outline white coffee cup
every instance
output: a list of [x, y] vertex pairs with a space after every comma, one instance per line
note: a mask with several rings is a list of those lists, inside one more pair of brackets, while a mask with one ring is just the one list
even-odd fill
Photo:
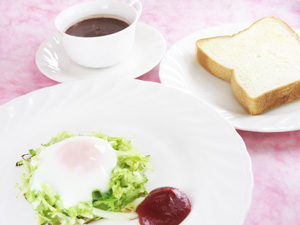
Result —
[[[140, 0], [133, 0], [126, 2], [121, 2], [114, 0], [100, 0], [102, 1], [97, 1], [81, 3], [68, 8], [61, 12], [55, 19], [55, 26], [62, 38], [63, 46], [66, 52], [73, 61], [83, 66], [94, 68], [108, 67], [118, 63], [127, 56], [129, 56], [135, 40], [135, 34], [136, 24], [140, 16], [142, 10], [142, 6]], [[75, 23], [83, 19], [94, 15], [97, 16], [106, 15], [119, 18], [122, 18], [129, 23], [128, 27], [118, 32], [109, 35], [94, 37], [82, 37], [74, 36], [64, 33], [68, 28]]]

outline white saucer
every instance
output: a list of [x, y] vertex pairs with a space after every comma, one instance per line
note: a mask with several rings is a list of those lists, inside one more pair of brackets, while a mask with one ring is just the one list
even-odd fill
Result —
[[149, 71], [159, 63], [165, 53], [166, 47], [166, 42], [162, 34], [152, 27], [143, 23], [138, 23], [136, 29], [136, 43], [130, 55], [123, 61], [121, 63], [111, 67], [96, 69], [87, 68], [79, 65], [72, 61], [65, 53], [59, 35], [54, 35], [41, 44], [36, 54], [36, 64], [39, 69], [44, 75], [53, 80], [60, 82], [65, 82], [73, 80], [107, 77], [114, 77], [111, 79], [130, 78], [135, 78], [140, 76]]
[[160, 64], [160, 69], [159, 73], [160, 79], [163, 84], [178, 88], [195, 96], [207, 103], [232, 124], [235, 128], [243, 130], [262, 132], [279, 132], [296, 130], [300, 129], [300, 100], [293, 101], [259, 115], [253, 116], [249, 115], [237, 101], [233, 94], [229, 83], [215, 77], [210, 74], [197, 62], [195, 54], [195, 44], [197, 39], [209, 37], [232, 34], [248, 27], [250, 24], [241, 23], [243, 24], [229, 24], [202, 30], [190, 35], [179, 41], [168, 51]]

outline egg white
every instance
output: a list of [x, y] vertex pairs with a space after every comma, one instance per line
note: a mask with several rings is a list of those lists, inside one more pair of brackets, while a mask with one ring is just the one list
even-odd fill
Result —
[[[69, 138], [48, 147], [41, 152], [39, 156], [38, 167], [34, 174], [31, 189], [40, 191], [42, 182], [43, 183], [47, 184], [55, 193], [59, 195], [65, 207], [67, 208], [76, 204], [81, 201], [92, 201], [92, 191], [98, 188], [101, 192], [105, 192], [109, 190], [109, 183], [112, 171], [115, 167], [117, 163], [116, 151], [112, 147], [106, 140], [91, 136], [78, 136]], [[77, 152], [77, 158], [73, 161], [74, 153], [70, 155], [64, 146], [71, 146], [76, 144], [91, 145], [95, 148], [92, 152], [95, 156], [91, 155], [87, 156], [83, 153], [81, 158], [78, 158], [78, 154], [82, 154]], [[70, 160], [75, 162], [79, 161], [81, 168], [75, 163], [70, 164]], [[62, 156], [62, 151], [66, 154]], [[99, 152], [94, 151], [96, 148]]]

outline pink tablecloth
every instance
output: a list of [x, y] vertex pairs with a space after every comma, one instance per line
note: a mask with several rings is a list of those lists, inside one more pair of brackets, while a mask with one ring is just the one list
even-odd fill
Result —
[[[239, 131], [246, 144], [252, 159], [255, 184], [252, 205], [245, 222], [246, 225], [295, 225], [300, 224], [300, 131], [268, 134]], [[76, 0], [25, 0], [0, 0], [0, 105], [18, 96], [40, 88], [57, 84], [39, 72], [35, 64], [35, 53], [40, 43], [54, 31], [53, 22], [55, 16], [61, 9], [80, 1]], [[241, 1], [231, 0], [143, 0], [144, 10], [141, 20], [155, 27], [165, 35], [169, 47], [176, 41], [193, 32], [208, 27], [225, 23], [253, 21], [265, 16], [279, 16], [294, 28], [300, 28], [300, 1], [286, 0], [247, 0]], [[145, 80], [159, 81], [158, 74], [158, 66], [140, 78]]]

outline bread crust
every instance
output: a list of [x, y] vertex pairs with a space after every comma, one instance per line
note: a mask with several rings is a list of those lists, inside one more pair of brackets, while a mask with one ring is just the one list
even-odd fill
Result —
[[[197, 51], [196, 50], [197, 58], [198, 62], [208, 71], [219, 78], [224, 80], [230, 82], [231, 78], [234, 73], [234, 70], [230, 68], [224, 66], [208, 56], [201, 48], [197, 47]], [[207, 39], [203, 39], [199, 40], [199, 41], [203, 42], [213, 38], [205, 38]], [[219, 37], [215, 37], [218, 38], [227, 38], [230, 36], [221, 36]], [[197, 42], [197, 46], [198, 46], [198, 40]]]
[[278, 88], [267, 92], [255, 98], [250, 97], [237, 81], [236, 76], [232, 76], [231, 82], [231, 86], [234, 94], [238, 100], [247, 111], [252, 115], [257, 115], [267, 111], [267, 110], [294, 100], [300, 97], [300, 80]]
[[246, 110], [252, 115], [257, 115], [262, 113], [270, 109], [283, 104], [294, 100], [300, 97], [300, 80], [294, 82], [284, 86], [266, 92], [259, 96], [254, 98], [248, 95], [245, 89], [241, 86], [236, 77], [234, 69], [225, 66], [219, 63], [207, 55], [201, 48], [201, 44], [211, 39], [222, 38], [231, 38], [251, 28], [255, 24], [267, 18], [270, 18], [278, 20], [285, 24], [295, 35], [300, 45], [300, 38], [298, 34], [287, 24], [279, 18], [273, 17], [266, 17], [257, 21], [247, 28], [233, 35], [214, 37], [201, 39], [196, 42], [196, 46], [197, 50], [196, 53], [197, 61], [208, 71], [219, 78], [230, 82], [233, 92], [237, 99]]

